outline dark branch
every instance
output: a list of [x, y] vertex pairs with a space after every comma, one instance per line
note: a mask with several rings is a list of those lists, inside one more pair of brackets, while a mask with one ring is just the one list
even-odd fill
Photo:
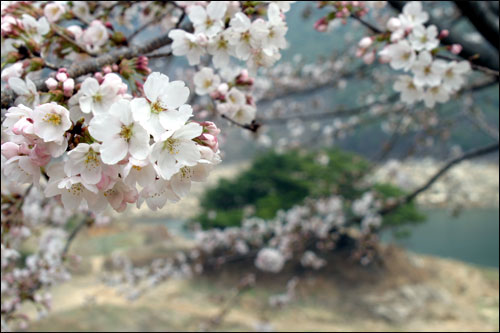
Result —
[[457, 164], [461, 163], [463, 161], [496, 152], [499, 150], [499, 143], [495, 143], [490, 145], [470, 151], [459, 156], [451, 160], [447, 163], [433, 176], [423, 185], [415, 190], [411, 193], [406, 196], [401, 198], [394, 204], [390, 206], [383, 209], [379, 212], [381, 215], [385, 215], [391, 212], [395, 209], [404, 204], [406, 204], [414, 200], [418, 195], [427, 190], [442, 176], [450, 169]]
[[499, 40], [500, 36], [499, 31], [499, 21], [498, 14], [495, 14], [484, 1], [454, 1], [456, 6], [458, 7], [463, 15], [467, 17], [474, 26], [489, 43], [499, 51]]

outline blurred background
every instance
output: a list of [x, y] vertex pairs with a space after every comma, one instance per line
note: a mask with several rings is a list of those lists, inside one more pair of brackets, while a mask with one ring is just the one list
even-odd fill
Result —
[[[235, 291], [245, 273], [255, 272], [253, 265], [229, 265], [190, 279], [169, 279], [149, 289], [137, 297], [127, 297], [126, 291], [103, 282], [115, 255], [128, 257], [134, 267], [149, 265], [154, 259], [167, 257], [194, 247], [196, 226], [206, 229], [239, 226], [243, 218], [254, 216], [270, 220], [281, 210], [287, 210], [309, 198], [339, 193], [352, 201], [364, 191], [353, 184], [362, 176], [366, 184], [378, 184], [380, 192], [390, 197], [409, 192], [429, 179], [445, 161], [473, 148], [483, 146], [495, 140], [484, 128], [498, 129], [498, 80], [476, 91], [457, 95], [449, 102], [428, 111], [422, 105], [383, 117], [376, 116], [394, 106], [392, 85], [395, 75], [386, 64], [365, 65], [353, 56], [357, 43], [368, 31], [355, 20], [333, 26], [324, 34], [313, 29], [314, 22], [324, 14], [312, 3], [298, 1], [287, 15], [289, 45], [276, 68], [261, 73], [255, 84], [259, 94], [257, 119], [263, 126], [255, 136], [199, 108], [199, 115], [216, 121], [224, 133], [220, 143], [224, 161], [211, 174], [206, 183], [196, 183], [188, 197], [157, 212], [142, 208], [111, 216], [111, 223], [82, 230], [73, 243], [69, 253], [81, 258], [72, 273], [74, 279], [53, 289], [53, 311], [29, 327], [36, 331], [161, 331], [197, 330], [252, 331], [330, 331], [401, 330], [498, 331], [499, 245], [499, 170], [497, 153], [459, 164], [392, 219], [385, 221], [379, 233], [384, 267], [361, 265], [350, 257], [341, 255], [328, 258], [329, 264], [322, 270], [301, 272], [286, 270], [278, 274], [257, 273], [257, 286], [241, 294]], [[472, 41], [482, 38], [452, 2], [434, 2], [424, 5], [435, 19]], [[184, 59], [151, 59], [151, 67], [175, 77], [188, 73]], [[272, 296], [287, 294], [287, 284], [293, 276], [299, 276], [293, 299], [282, 306], [273, 305]], [[139, 35], [138, 39], [148, 39], [157, 32], [153, 30]], [[289, 77], [289, 85], [279, 85], [277, 78]], [[396, 11], [388, 5], [384, 15], [393, 16]], [[368, 104], [367, 113], [355, 111]], [[214, 318], [224, 318], [214, 325]], [[319, 116], [301, 117], [307, 113]], [[76, 226], [69, 223], [68, 231]]]

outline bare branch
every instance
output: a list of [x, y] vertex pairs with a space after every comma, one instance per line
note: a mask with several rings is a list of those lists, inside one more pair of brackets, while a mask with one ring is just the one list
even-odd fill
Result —
[[[74, 63], [68, 70], [68, 76], [74, 78], [100, 70], [105, 65], [111, 64], [115, 63], [121, 59], [128, 59], [151, 52], [164, 46], [171, 44], [172, 40], [168, 36], [168, 32], [160, 36], [152, 39], [140, 46], [134, 45], [127, 48], [119, 49], [92, 59], [87, 60], [81, 63]], [[16, 94], [10, 89], [3, 89], [1, 95], [1, 108], [8, 108], [13, 102], [16, 96]], [[46, 91], [48, 90], [45, 84], [45, 79], [39, 79], [34, 82], [39, 91]]]
[[401, 198], [395, 202], [395, 204], [386, 207], [379, 212], [381, 215], [385, 215], [391, 212], [395, 209], [414, 200], [417, 196], [429, 189], [439, 178], [445, 174], [454, 166], [466, 160], [486, 155], [492, 153], [499, 151], [499, 142], [467, 152], [451, 160], [447, 163], [423, 185], [415, 190], [411, 193]]

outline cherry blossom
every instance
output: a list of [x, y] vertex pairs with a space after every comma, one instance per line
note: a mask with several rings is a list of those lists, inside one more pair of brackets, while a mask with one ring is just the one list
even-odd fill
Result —
[[217, 75], [215, 75], [213, 69], [205, 67], [195, 74], [193, 80], [195, 84], [196, 88], [195, 90], [198, 95], [203, 95], [208, 94], [216, 90], [220, 83], [220, 77]]
[[101, 179], [101, 170], [102, 162], [99, 155], [100, 146], [97, 142], [90, 145], [85, 143], [80, 143], [76, 148], [68, 152], [69, 159], [64, 165], [64, 170], [67, 176], [71, 176], [80, 175], [85, 183], [90, 184], [97, 184]]
[[167, 132], [162, 136], [161, 140], [155, 143], [152, 147], [151, 156], [151, 160], [158, 163], [158, 170], [160, 174], [164, 179], [168, 180], [184, 166], [193, 166], [197, 163], [201, 156], [200, 152], [193, 139], [199, 136], [202, 132], [202, 127], [196, 123], [190, 123], [181, 126], [173, 132]]
[[195, 28], [195, 34], [203, 33], [210, 37], [216, 34], [222, 30], [224, 25], [223, 19], [227, 8], [227, 4], [223, 1], [215, 1], [209, 3], [206, 9], [201, 6], [196, 5], [188, 7], [189, 13], [189, 19], [192, 21]]
[[206, 38], [202, 35], [195, 35], [179, 29], [175, 29], [169, 33], [169, 37], [173, 40], [172, 47], [172, 53], [177, 56], [183, 56], [185, 55], [188, 59], [190, 65], [196, 65], [200, 63], [200, 57], [205, 54], [204, 44], [206, 43]]
[[48, 21], [52, 23], [53, 22], [57, 22], [60, 18], [66, 11], [66, 9], [62, 3], [58, 1], [56, 2], [52, 2], [47, 4], [44, 8], [44, 14]]
[[278, 250], [271, 248], [264, 248], [259, 251], [255, 260], [256, 267], [264, 271], [275, 273], [277, 273], [282, 270], [283, 266], [284, 266], [285, 260], [282, 254]]
[[32, 114], [34, 133], [38, 136], [46, 141], [53, 141], [62, 142], [64, 133], [71, 127], [71, 123], [68, 109], [53, 102], [40, 105], [35, 108]]
[[442, 76], [446, 68], [446, 63], [441, 60], [434, 60], [429, 52], [421, 52], [412, 67], [412, 70], [415, 76], [414, 83], [420, 86], [428, 85], [431, 86], [435, 86], [441, 84]]
[[29, 107], [35, 107], [40, 103], [40, 99], [39, 94], [34, 83], [28, 78], [24, 80], [17, 77], [11, 77], [8, 81], [10, 87], [18, 96], [15, 102], [17, 104], [23, 104]]
[[129, 153], [135, 158], [141, 160], [147, 158], [149, 151], [149, 136], [146, 130], [137, 122], [133, 121], [132, 111], [129, 100], [122, 99], [114, 103], [110, 108], [107, 114], [96, 115], [91, 121], [89, 125], [89, 133], [96, 139], [102, 141], [100, 152], [102, 161], [107, 164], [115, 164], [122, 160]]
[[423, 97], [424, 90], [422, 87], [415, 84], [413, 77], [406, 75], [401, 75], [395, 83], [393, 87], [395, 91], [401, 92], [401, 100], [406, 103], [411, 104], [421, 100]]
[[117, 100], [118, 96], [119, 85], [116, 84], [122, 80], [115, 74], [111, 73], [106, 75], [103, 82], [101, 84], [94, 78], [88, 78], [84, 80], [78, 94], [73, 98], [79, 102], [80, 108], [83, 113], [88, 113], [92, 112], [94, 115], [103, 113], [107, 111], [113, 103]]

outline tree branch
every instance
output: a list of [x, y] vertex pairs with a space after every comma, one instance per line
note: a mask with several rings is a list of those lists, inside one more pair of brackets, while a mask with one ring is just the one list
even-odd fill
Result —
[[[171, 44], [172, 40], [168, 36], [168, 32], [158, 37], [154, 38], [139, 46], [135, 45], [126, 48], [115, 50], [107, 54], [102, 55], [98, 57], [87, 60], [81, 63], [74, 63], [67, 71], [69, 77], [75, 78], [80, 76], [100, 70], [105, 65], [116, 63], [118, 61], [125, 58], [127, 59], [151, 52], [164, 46]], [[16, 95], [11, 89], [3, 89], [1, 95], [1, 108], [7, 108], [12, 104], [15, 99]], [[45, 79], [39, 79], [34, 82], [38, 91], [46, 91], [48, 90], [45, 84]]]
[[455, 5], [459, 8], [462, 14], [467, 17], [474, 26], [489, 43], [499, 51], [499, 40], [500, 36], [499, 29], [499, 21], [498, 14], [496, 14], [482, 1], [454, 1]]
[[389, 206], [384, 208], [379, 212], [381, 215], [385, 215], [391, 212], [402, 205], [406, 204], [414, 200], [418, 195], [422, 193], [428, 189], [442, 176], [450, 169], [457, 164], [461, 163], [463, 161], [496, 152], [499, 150], [499, 143], [495, 143], [490, 145], [473, 150], [465, 153], [451, 160], [447, 163], [437, 172], [423, 185], [415, 190], [411, 193], [397, 200], [395, 204]]

